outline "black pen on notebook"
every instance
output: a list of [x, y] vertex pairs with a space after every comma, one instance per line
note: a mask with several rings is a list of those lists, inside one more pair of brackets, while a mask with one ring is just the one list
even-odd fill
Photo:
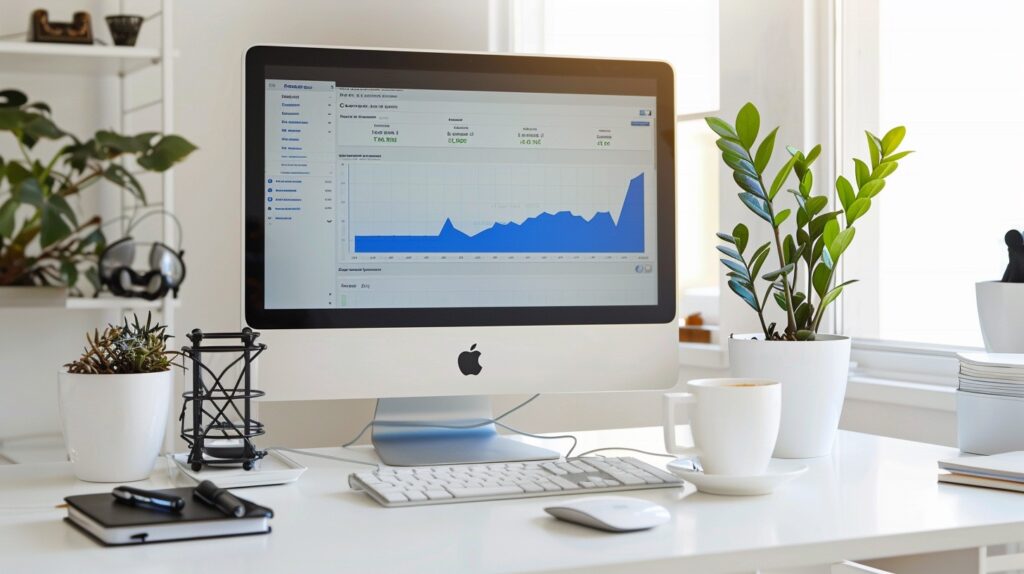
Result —
[[220, 488], [207, 479], [198, 484], [194, 491], [193, 495], [205, 503], [216, 508], [226, 515], [238, 518], [245, 516], [246, 512], [246, 508], [240, 500], [225, 489]]
[[158, 491], [149, 491], [127, 486], [118, 486], [113, 489], [111, 493], [118, 501], [130, 505], [151, 507], [161, 509], [175, 511], [179, 511], [185, 507], [185, 499], [175, 495], [162, 493]]

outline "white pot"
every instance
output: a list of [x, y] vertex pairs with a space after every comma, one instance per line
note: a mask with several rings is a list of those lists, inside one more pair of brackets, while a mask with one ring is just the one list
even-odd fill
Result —
[[830, 454], [842, 410], [849, 371], [850, 341], [848, 337], [829, 335], [818, 335], [815, 341], [766, 341], [759, 335], [735, 335], [729, 339], [729, 353], [730, 369], [733, 377], [771, 379], [781, 383], [782, 399], [780, 429], [773, 455], [778, 458], [814, 458]]
[[65, 443], [74, 473], [81, 480], [93, 482], [128, 482], [146, 479], [150, 476], [164, 439], [173, 385], [173, 372], [169, 371], [155, 373], [103, 375], [91, 374], [72, 374], [62, 371], [59, 376], [59, 392], [61, 416]]
[[997, 280], [976, 283], [976, 293], [979, 321], [985, 345], [987, 351], [998, 353], [1024, 353], [1024, 290], [1024, 283], [1004, 283]]

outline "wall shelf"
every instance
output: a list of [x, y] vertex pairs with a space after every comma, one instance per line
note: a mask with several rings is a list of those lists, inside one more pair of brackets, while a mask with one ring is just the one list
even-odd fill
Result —
[[28, 73], [66, 73], [86, 75], [128, 73], [160, 62], [162, 50], [151, 48], [117, 46], [89, 45], [7, 41], [0, 43], [0, 69]]

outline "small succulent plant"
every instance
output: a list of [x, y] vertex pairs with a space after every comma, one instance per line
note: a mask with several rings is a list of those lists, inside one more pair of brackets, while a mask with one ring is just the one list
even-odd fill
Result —
[[153, 324], [151, 312], [143, 325], [135, 314], [132, 323], [125, 316], [123, 324], [117, 325], [109, 324], [102, 333], [97, 329], [92, 334], [86, 333], [87, 344], [81, 357], [65, 365], [69, 373], [80, 374], [136, 374], [168, 371], [174, 363], [172, 359], [179, 352], [167, 349], [167, 340], [172, 337], [166, 334], [166, 325]]

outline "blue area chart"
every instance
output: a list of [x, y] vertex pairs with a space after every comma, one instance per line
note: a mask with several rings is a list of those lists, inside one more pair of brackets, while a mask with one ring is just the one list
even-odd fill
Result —
[[473, 235], [469, 235], [459, 230], [447, 218], [438, 234], [417, 236], [388, 235], [384, 236], [355, 235], [355, 252], [360, 253], [640, 253], [644, 251], [644, 173], [630, 180], [617, 222], [611, 216], [610, 212], [599, 212], [588, 220], [569, 211], [563, 211], [553, 214], [545, 212], [519, 223], [498, 223]]

